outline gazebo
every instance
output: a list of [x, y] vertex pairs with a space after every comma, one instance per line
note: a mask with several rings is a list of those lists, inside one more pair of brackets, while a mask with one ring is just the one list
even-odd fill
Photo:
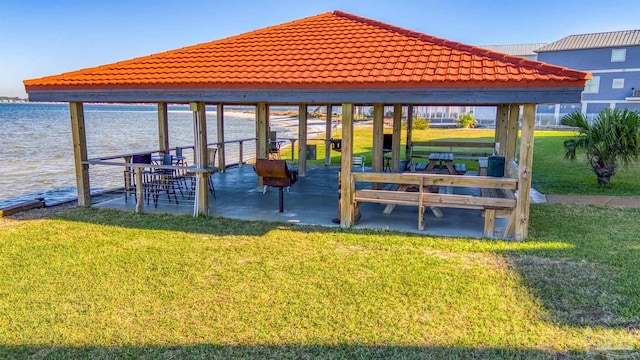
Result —
[[[305, 176], [307, 105], [342, 105], [342, 147], [340, 209], [340, 225], [349, 228], [355, 221], [352, 168], [354, 105], [374, 105], [372, 171], [377, 174], [383, 170], [383, 110], [385, 105], [394, 105], [392, 168], [398, 169], [400, 157], [400, 135], [402, 106], [427, 105], [489, 105], [497, 107], [495, 140], [503, 145], [500, 150], [507, 163], [507, 175], [517, 179], [518, 189], [514, 237], [521, 240], [527, 237], [535, 113], [536, 103], [579, 103], [586, 81], [592, 76], [587, 73], [494, 52], [412, 31], [339, 11], [338, 10], [214, 41], [106, 65], [24, 81], [30, 101], [69, 102], [70, 108], [79, 206], [90, 206], [89, 175], [84, 123], [83, 102], [156, 103], [158, 108], [159, 143], [161, 152], [169, 152], [167, 104], [176, 103], [189, 104], [194, 117], [197, 184], [195, 213], [206, 214], [209, 208], [205, 167], [207, 146], [205, 105], [217, 105], [218, 142], [224, 155], [224, 132], [223, 105], [256, 105], [256, 158], [268, 158], [269, 105], [299, 105], [299, 173]], [[519, 159], [516, 164], [518, 128], [520, 114], [522, 118]], [[409, 125], [412, 111], [407, 111]]]

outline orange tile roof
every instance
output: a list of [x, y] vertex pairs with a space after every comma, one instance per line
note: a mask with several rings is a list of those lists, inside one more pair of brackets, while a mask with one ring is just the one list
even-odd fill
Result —
[[502, 54], [404, 29], [339, 11], [334, 11], [223, 39], [115, 63], [42, 78], [24, 81], [26, 90], [149, 89], [212, 88], [218, 89], [251, 88], [257, 89], [318, 88], [336, 89], [343, 88], [462, 88], [489, 87], [582, 87], [591, 74], [557, 66]]

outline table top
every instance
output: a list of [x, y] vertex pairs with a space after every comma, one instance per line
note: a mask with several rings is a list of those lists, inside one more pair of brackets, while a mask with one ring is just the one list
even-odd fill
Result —
[[429, 156], [429, 160], [451, 161], [455, 160], [454, 159], [454, 157], [453, 153], [431, 153]]

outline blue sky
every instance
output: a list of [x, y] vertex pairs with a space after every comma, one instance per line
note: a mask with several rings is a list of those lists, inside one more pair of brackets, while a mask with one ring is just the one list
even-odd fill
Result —
[[0, 5], [0, 95], [25, 96], [22, 80], [60, 73], [137, 57], [213, 40], [337, 9], [428, 34], [474, 45], [551, 42], [571, 34], [640, 29], [640, 0], [539, 0], [535, 1], [513, 0], [359, 0], [262, 0], [171, 0], [138, 1], [134, 0], [76, 0], [1, 0]]

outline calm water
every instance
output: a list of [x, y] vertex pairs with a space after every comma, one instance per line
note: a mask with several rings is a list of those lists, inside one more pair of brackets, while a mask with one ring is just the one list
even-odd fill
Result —
[[[23, 104], [0, 103], [0, 147], [2, 154], [0, 165], [0, 207], [43, 196], [47, 205], [76, 198], [71, 130], [68, 104]], [[157, 111], [155, 105], [117, 105], [85, 104], [84, 108], [89, 158], [154, 150], [158, 149]], [[169, 106], [169, 138], [171, 147], [193, 145], [192, 115], [187, 106]], [[255, 137], [254, 115], [225, 111], [225, 140]], [[90, 166], [91, 191], [123, 186], [123, 168], [104, 166]], [[211, 143], [216, 139], [215, 111], [208, 109], [208, 138]], [[236, 162], [238, 147], [236, 143], [228, 146], [228, 161]], [[245, 148], [245, 158], [254, 153], [255, 142], [249, 142]], [[272, 125], [272, 129], [281, 131], [278, 135], [286, 133]]]

